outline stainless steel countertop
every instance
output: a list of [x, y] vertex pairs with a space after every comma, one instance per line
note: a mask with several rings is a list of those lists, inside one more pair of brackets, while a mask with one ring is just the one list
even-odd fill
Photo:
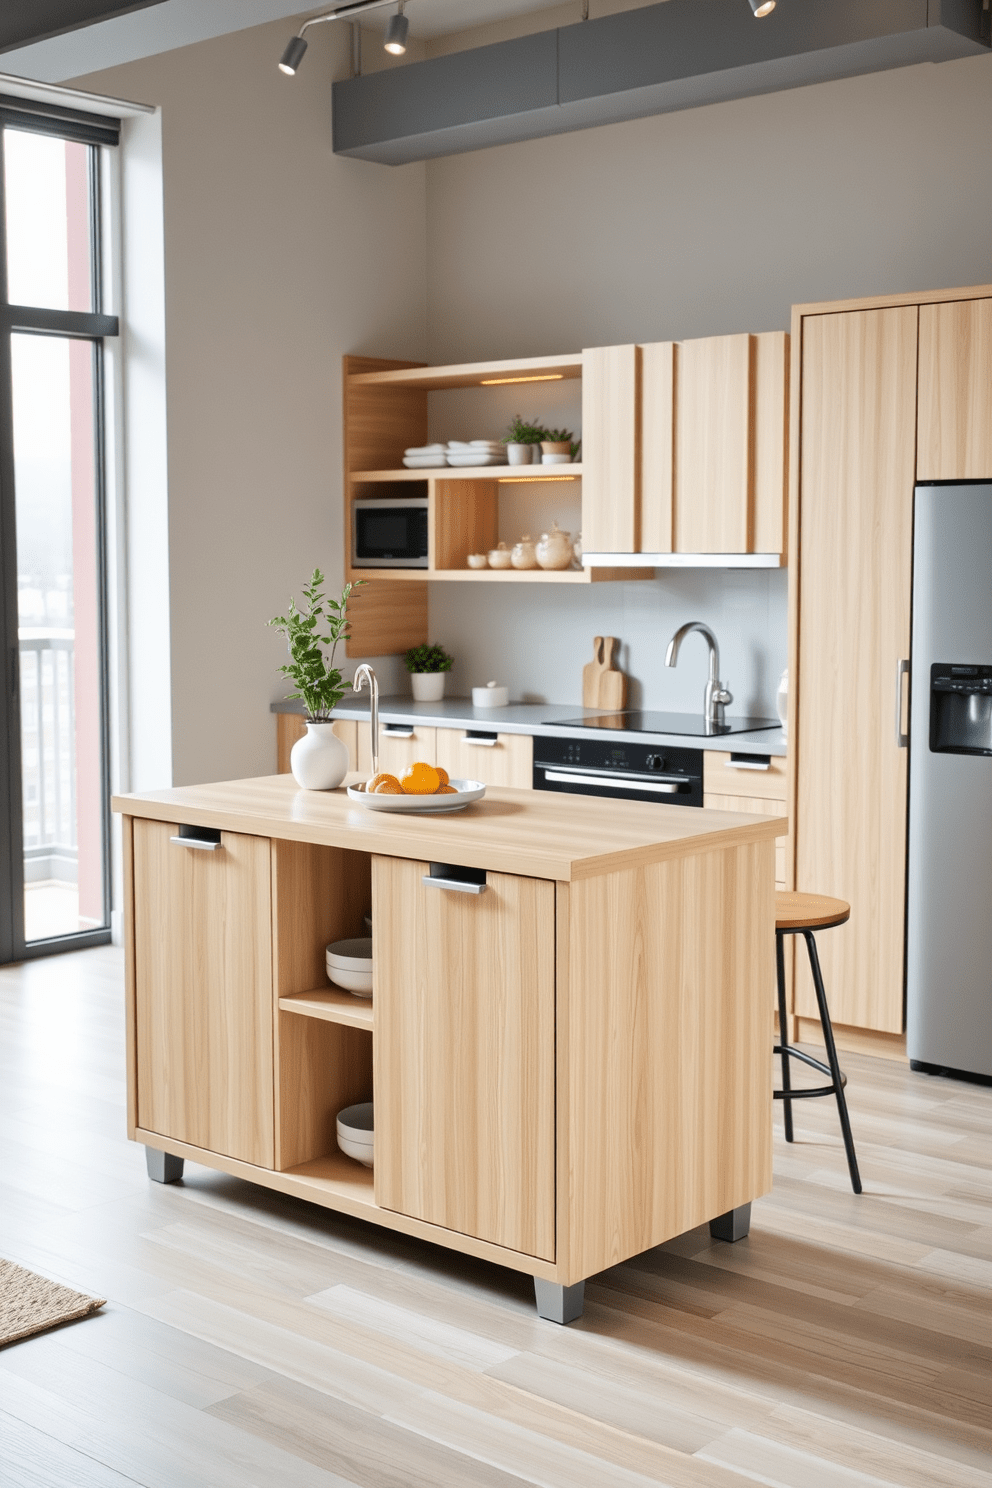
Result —
[[[468, 698], [448, 698], [436, 703], [417, 703], [407, 696], [380, 697], [380, 723], [402, 723], [451, 728], [473, 728], [550, 737], [574, 737], [575, 728], [562, 727], [554, 721], [601, 714], [603, 709], [586, 709], [573, 705], [537, 704], [513, 704], [500, 708], [475, 708]], [[727, 752], [781, 756], [787, 755], [787, 744], [781, 729], [759, 730], [745, 733], [714, 736], [710, 738], [693, 735], [644, 733], [628, 731], [582, 729], [582, 737], [616, 742], [620, 739], [632, 742]], [[366, 701], [343, 701], [334, 711], [333, 717], [367, 721], [369, 709]], [[271, 712], [302, 714], [302, 704], [285, 701], [272, 703]]]

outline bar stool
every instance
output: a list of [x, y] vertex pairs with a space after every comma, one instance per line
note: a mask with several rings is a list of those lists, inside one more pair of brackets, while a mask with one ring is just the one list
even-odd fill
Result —
[[[813, 931], [841, 925], [850, 918], [850, 905], [841, 900], [816, 894], [777, 891], [775, 895], [777, 979], [780, 1043], [773, 1050], [781, 1055], [783, 1088], [774, 1092], [774, 1098], [784, 1100], [784, 1120], [786, 1141], [793, 1142], [792, 1100], [835, 1095], [852, 1184], [855, 1194], [861, 1194], [862, 1187], [844, 1092], [846, 1077], [840, 1070]], [[784, 959], [784, 936], [801, 934], [806, 943], [828, 1063], [824, 1063], [788, 1043]], [[832, 1079], [829, 1085], [806, 1089], [791, 1089], [789, 1058], [795, 1058]]]

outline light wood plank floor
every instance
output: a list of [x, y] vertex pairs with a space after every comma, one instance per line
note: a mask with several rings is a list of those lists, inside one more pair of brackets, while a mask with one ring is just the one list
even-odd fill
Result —
[[102, 1315], [0, 1351], [0, 1484], [46, 1488], [359, 1485], [363, 1488], [506, 1488], [523, 1483], [558, 1488], [739, 1488], [754, 1482], [797, 1488], [991, 1487], [992, 1090], [917, 1075], [892, 1062], [846, 1056], [852, 1117], [866, 1191], [851, 1194], [832, 1102], [797, 1107], [798, 1141], [788, 1149], [777, 1127], [774, 1193], [756, 1205], [750, 1239], [728, 1247], [698, 1230], [590, 1282], [584, 1319], [566, 1330], [536, 1319], [529, 1280], [189, 1165], [184, 1184], [160, 1188], [145, 1179], [143, 1151], [125, 1141], [121, 954], [104, 948], [1, 970], [0, 1254], [111, 1301]]

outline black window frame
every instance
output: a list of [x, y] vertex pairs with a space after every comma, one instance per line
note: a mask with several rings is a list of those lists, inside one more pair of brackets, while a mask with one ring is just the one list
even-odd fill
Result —
[[[119, 145], [120, 120], [14, 97], [0, 93], [0, 683], [3, 689], [3, 722], [0, 726], [0, 965], [110, 942], [112, 900], [109, 743], [110, 737], [108, 660], [109, 656], [106, 532], [106, 444], [104, 340], [120, 335], [118, 317], [102, 313], [103, 266], [100, 149]], [[101, 766], [104, 927], [26, 942], [24, 936], [24, 894], [23, 823], [16, 521], [12, 389], [12, 336], [19, 333], [89, 341], [92, 345], [94, 405], [94, 482], [97, 565], [98, 652], [101, 681]], [[58, 311], [36, 306], [11, 305], [8, 300], [5, 181], [5, 135], [7, 128], [52, 136], [89, 145], [92, 312]]]

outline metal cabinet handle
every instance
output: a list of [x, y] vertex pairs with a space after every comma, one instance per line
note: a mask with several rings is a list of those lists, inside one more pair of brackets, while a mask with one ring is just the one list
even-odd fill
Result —
[[205, 840], [193, 837], [173, 836], [169, 838], [170, 843], [192, 849], [211, 851], [221, 850], [223, 844], [219, 841]]
[[904, 700], [904, 679], [910, 672], [910, 660], [901, 658], [897, 663], [896, 670], [895, 703], [895, 739], [897, 748], [907, 748], [909, 744], [909, 734], [902, 731], [902, 723]]
[[483, 883], [468, 882], [458, 879], [438, 877], [433, 877], [429, 875], [423, 875], [422, 882], [426, 886], [478, 895], [486, 891], [487, 885]]
[[643, 780], [615, 779], [588, 774], [583, 775], [545, 769], [544, 778], [549, 781], [582, 785], [593, 785], [618, 790], [636, 789], [661, 794], [678, 794], [681, 788], [679, 784]]
[[744, 760], [734, 760], [732, 759], [725, 762], [725, 768], [739, 770], [749, 770], [766, 772], [770, 770], [770, 760], [756, 760], [752, 761]]
[[384, 724], [384, 732], [388, 737], [410, 739], [414, 737], [414, 729], [410, 727], [397, 726], [388, 724]]
[[495, 747], [499, 740], [495, 737], [487, 737], [466, 733], [464, 736], [464, 743], [468, 745], [486, 747]]

